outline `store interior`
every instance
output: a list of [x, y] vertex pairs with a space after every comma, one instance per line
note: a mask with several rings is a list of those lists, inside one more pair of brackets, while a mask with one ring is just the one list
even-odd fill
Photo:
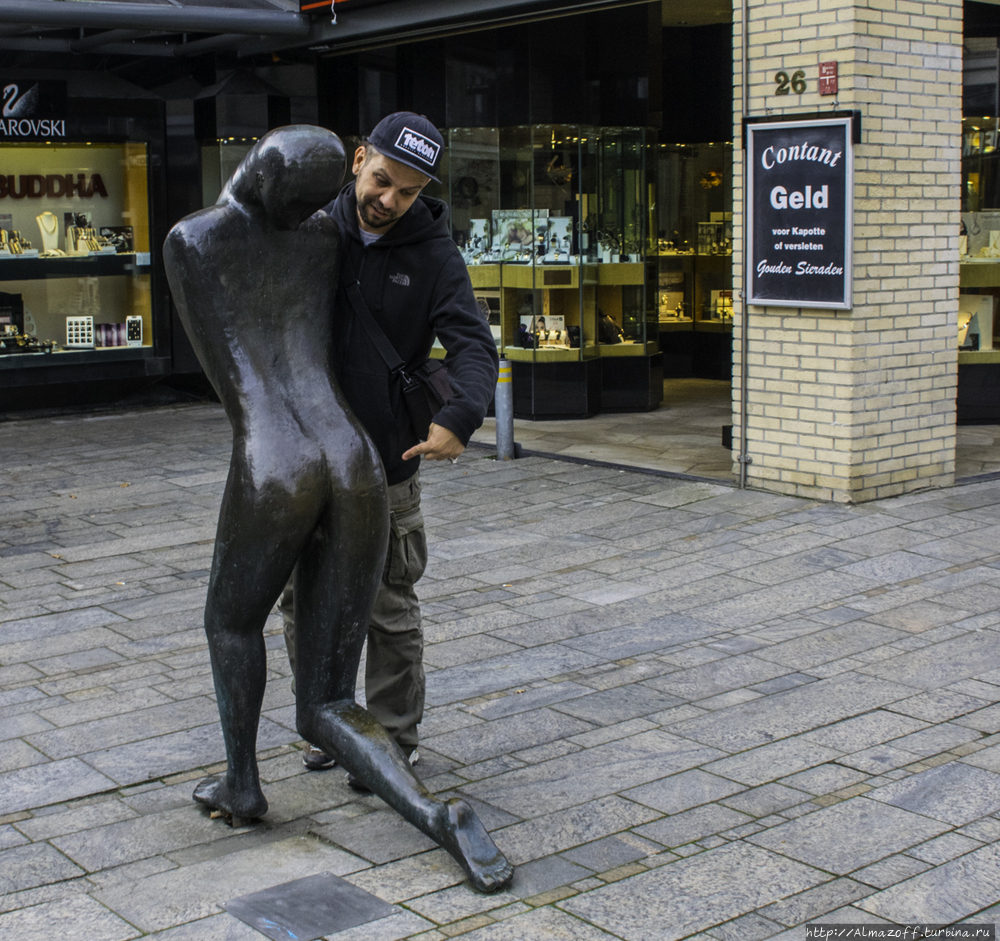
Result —
[[[722, 427], [731, 421], [730, 383], [718, 380], [664, 380], [664, 400], [657, 410], [626, 415], [604, 414], [586, 420], [538, 422], [514, 419], [514, 440], [524, 454], [552, 456], [579, 462], [605, 464], [625, 469], [639, 469], [666, 476], [691, 477], [736, 485], [731, 452], [722, 445]], [[1000, 474], [1000, 424], [961, 425], [957, 428], [955, 476], [957, 484]], [[489, 417], [471, 441], [478, 448], [493, 449], [496, 444], [496, 423]]]

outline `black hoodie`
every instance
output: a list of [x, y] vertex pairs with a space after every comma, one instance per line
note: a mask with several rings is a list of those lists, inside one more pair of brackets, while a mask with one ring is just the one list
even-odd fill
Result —
[[[456, 434], [464, 446], [482, 423], [494, 393], [498, 371], [498, 357], [492, 333], [475, 300], [465, 264], [449, 233], [446, 204], [439, 200], [422, 195], [387, 233], [366, 248], [359, 233], [354, 183], [350, 183], [327, 208], [342, 232], [343, 246], [370, 311], [411, 373], [427, 360], [436, 335], [447, 352], [445, 360], [454, 395], [432, 420]], [[419, 458], [403, 462], [400, 455], [418, 442], [402, 398], [400, 381], [391, 379], [386, 364], [356, 319], [343, 285], [348, 276], [343, 266], [334, 314], [335, 371], [342, 390], [379, 450], [390, 485], [407, 479], [417, 471]]]

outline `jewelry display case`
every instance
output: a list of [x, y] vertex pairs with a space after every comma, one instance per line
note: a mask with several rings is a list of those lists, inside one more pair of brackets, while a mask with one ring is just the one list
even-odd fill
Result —
[[651, 314], [657, 321], [660, 345], [663, 351], [665, 373], [669, 376], [693, 376], [701, 378], [730, 379], [731, 373], [732, 311], [732, 145], [728, 143], [690, 144], [656, 144], [650, 148], [649, 253], [654, 260], [649, 267]]
[[53, 361], [76, 362], [87, 357], [107, 361], [151, 353], [153, 338], [147, 144], [134, 142], [110, 143], [10, 142], [2, 144], [4, 173], [0, 178], [0, 369], [7, 370], [38, 364], [32, 354], [54, 354]]
[[599, 128], [576, 125], [529, 125], [504, 128], [463, 128], [446, 131], [447, 154], [443, 169], [443, 194], [450, 204], [453, 236], [465, 258], [475, 292], [503, 356], [513, 362], [514, 407], [517, 417], [536, 418], [584, 417], [602, 410], [655, 408], [662, 397], [662, 371], [659, 365], [656, 326], [647, 316], [645, 267], [646, 221], [644, 209], [646, 130], [626, 128]]
[[962, 184], [962, 209], [959, 236], [960, 285], [957, 344], [958, 348], [957, 419], [960, 423], [1000, 421], [1000, 348], [1000, 332], [996, 328], [996, 310], [1000, 302], [1000, 154], [997, 148], [997, 118], [992, 117], [967, 117], [963, 119]]

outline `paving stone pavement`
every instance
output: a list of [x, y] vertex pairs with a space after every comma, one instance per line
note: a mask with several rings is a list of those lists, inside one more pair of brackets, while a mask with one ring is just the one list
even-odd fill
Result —
[[500, 464], [483, 448], [470, 448], [457, 465], [424, 465], [431, 561], [421, 587], [427, 636], [428, 704], [417, 771], [433, 791], [467, 796], [519, 871], [511, 889], [493, 897], [475, 894], [450, 858], [373, 798], [349, 790], [342, 771], [305, 772], [278, 616], [268, 621], [269, 681], [259, 739], [261, 770], [271, 809], [262, 822], [235, 828], [207, 816], [190, 798], [194, 782], [224, 760], [201, 617], [231, 439], [220, 407], [198, 404], [129, 412], [16, 419], [0, 429], [0, 941], [247, 941], [264, 937], [221, 908], [231, 898], [324, 871], [339, 876], [401, 908], [403, 912], [335, 935], [337, 941], [464, 938], [474, 941], [804, 938], [806, 922], [996, 922], [1000, 906], [1000, 480], [848, 507], [539, 458]]

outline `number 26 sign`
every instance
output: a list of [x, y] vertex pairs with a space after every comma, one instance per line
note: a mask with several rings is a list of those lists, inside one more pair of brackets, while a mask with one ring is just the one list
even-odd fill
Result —
[[793, 72], [791, 76], [785, 71], [780, 71], [775, 74], [774, 79], [776, 86], [775, 95], [787, 95], [791, 92], [800, 95], [804, 93], [807, 87], [805, 79], [805, 72], [801, 69]]

